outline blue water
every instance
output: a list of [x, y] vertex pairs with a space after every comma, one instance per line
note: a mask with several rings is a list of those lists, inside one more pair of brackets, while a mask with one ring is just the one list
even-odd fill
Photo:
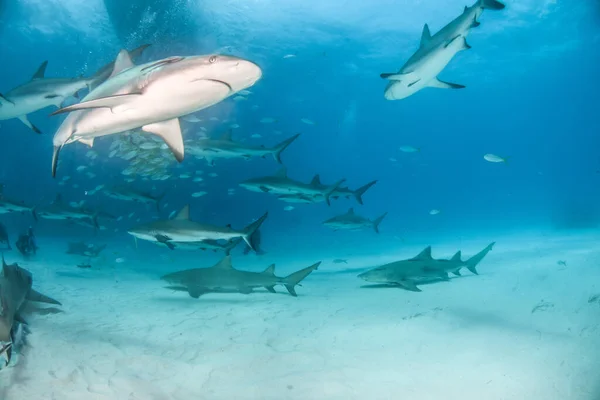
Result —
[[[178, 166], [173, 160], [170, 181], [135, 181], [133, 187], [166, 194], [161, 218], [190, 203], [193, 220], [241, 228], [269, 210], [262, 232], [262, 248], [277, 255], [334, 254], [337, 245], [342, 256], [379, 254], [398, 251], [404, 244], [423, 246], [449, 238], [471, 237], [486, 243], [495, 240], [495, 236], [539, 229], [558, 230], [596, 228], [600, 220], [600, 169], [597, 92], [600, 87], [600, 8], [595, 1], [507, 0], [505, 11], [485, 11], [467, 39], [472, 49], [457, 54], [439, 78], [467, 86], [462, 90], [425, 89], [406, 99], [392, 102], [382, 96], [386, 83], [378, 74], [396, 71], [418, 47], [423, 24], [428, 22], [433, 34], [461, 12], [465, 3], [459, 0], [435, 1], [266, 1], [91, 0], [87, 1], [0, 0], [0, 93], [28, 81], [43, 60], [48, 60], [47, 77], [86, 77], [115, 58], [120, 49], [151, 43], [140, 60], [146, 62], [171, 56], [227, 53], [258, 63], [264, 74], [243, 103], [230, 99], [194, 114], [205, 122], [201, 124], [182, 123], [191, 133], [204, 126], [209, 134], [217, 137], [235, 123], [234, 139], [272, 146], [295, 133], [303, 134], [282, 155], [290, 177], [307, 182], [317, 173], [325, 184], [344, 178], [352, 189], [375, 179], [379, 182], [366, 193], [364, 207], [343, 198], [331, 204], [293, 204], [294, 210], [284, 211], [286, 204], [265, 193], [250, 193], [237, 185], [243, 180], [274, 173], [281, 167], [271, 159], [218, 160], [213, 168], [189, 156]], [[29, 119], [45, 133], [35, 135], [17, 119], [0, 121], [0, 180], [9, 196], [39, 207], [47, 206], [59, 192], [68, 201], [85, 201], [86, 206], [124, 217], [134, 211], [135, 217], [107, 223], [103, 232], [53, 221], [34, 222], [30, 215], [10, 214], [0, 216], [13, 236], [32, 225], [40, 237], [126, 242], [128, 258], [136, 257], [127, 229], [156, 217], [154, 209], [86, 193], [97, 186], [123, 182], [122, 172], [128, 162], [107, 156], [113, 136], [97, 141], [93, 149], [99, 156], [87, 170], [97, 175], [90, 179], [75, 169], [90, 162], [83, 144], [65, 146], [57, 179], [51, 176], [52, 137], [64, 116], [49, 117], [52, 107], [29, 114]], [[368, 229], [362, 232], [333, 232], [320, 223], [351, 208], [371, 219], [388, 212], [378, 235]], [[205, 170], [201, 184], [176, 177], [200, 169]], [[140, 249], [177, 258], [176, 253], [141, 242]], [[488, 152], [508, 158], [508, 164], [490, 163], [482, 158]], [[419, 153], [403, 153], [398, 149], [405, 144], [421, 148]], [[208, 191], [205, 197], [191, 198], [191, 192]], [[273, 124], [260, 123], [266, 117], [277, 119]], [[59, 184], [64, 176], [72, 176], [68, 182]], [[233, 257], [243, 257], [239, 248]]]

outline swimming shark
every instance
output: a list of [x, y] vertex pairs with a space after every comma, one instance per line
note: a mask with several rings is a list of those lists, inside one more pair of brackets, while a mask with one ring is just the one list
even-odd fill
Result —
[[275, 264], [270, 265], [264, 272], [253, 272], [234, 269], [231, 262], [231, 256], [226, 256], [211, 268], [199, 268], [180, 271], [165, 275], [161, 279], [172, 285], [168, 289], [188, 292], [191, 297], [197, 298], [206, 293], [237, 293], [250, 294], [255, 288], [264, 287], [270, 292], [275, 293], [274, 285], [284, 285], [292, 296], [297, 297], [295, 287], [312, 272], [318, 268], [321, 262], [316, 263], [308, 267], [293, 273], [285, 277], [276, 277], [275, 272]]
[[102, 193], [108, 197], [119, 200], [141, 203], [146, 204], [154, 204], [157, 210], [160, 211], [160, 202], [166, 193], [166, 192], [159, 196], [155, 196], [149, 193], [144, 192], [125, 187], [116, 187], [103, 188]]
[[193, 242], [178, 242], [170, 241], [165, 236], [157, 235], [156, 241], [151, 241], [154, 243], [167, 246], [171, 250], [177, 249], [188, 250], [202, 250], [222, 251], [228, 256], [234, 248], [244, 240], [240, 237], [226, 241], [208, 239], [203, 241]]
[[94, 258], [98, 256], [102, 250], [103, 250], [108, 246], [105, 244], [103, 245], [87, 244], [84, 242], [68, 242], [68, 248], [66, 254], [86, 256], [87, 257], [94, 257]]
[[61, 305], [61, 303], [32, 289], [33, 278], [31, 273], [17, 265], [16, 263], [8, 265], [5, 261], [4, 256], [2, 256], [2, 273], [0, 276], [0, 303], [1, 307], [0, 318], [0, 332], [1, 354], [5, 359], [7, 365], [10, 363], [13, 347], [16, 344], [14, 339], [21, 325], [27, 325], [21, 313], [26, 303], [30, 301], [48, 303], [48, 304]]
[[58, 194], [53, 202], [48, 207], [40, 208], [35, 207], [32, 211], [36, 219], [40, 218], [52, 220], [62, 220], [74, 222], [78, 220], [87, 220], [92, 222], [95, 228], [99, 228], [98, 220], [99, 212], [94, 212], [81, 207], [74, 207], [66, 203], [62, 200], [62, 196]]
[[248, 160], [253, 157], [264, 157], [271, 155], [278, 163], [282, 164], [281, 153], [293, 142], [301, 135], [299, 133], [270, 148], [262, 146], [254, 146], [232, 141], [231, 131], [225, 133], [218, 139], [210, 139], [210, 138], [194, 140], [192, 146], [188, 146], [188, 153], [200, 158], [204, 158], [210, 166], [214, 165], [214, 160], [218, 158], [225, 159], [242, 158]]
[[417, 283], [430, 280], [449, 280], [448, 273], [451, 272], [458, 275], [461, 268], [466, 267], [475, 274], [477, 274], [476, 267], [495, 244], [493, 243], [466, 261], [461, 260], [461, 252], [459, 251], [450, 259], [434, 259], [431, 254], [431, 246], [427, 247], [416, 256], [409, 259], [392, 262], [372, 269], [358, 275], [358, 277], [368, 282], [396, 285], [411, 291], [420, 292], [421, 290], [417, 287]]
[[323, 224], [335, 230], [360, 230], [366, 228], [373, 228], [376, 233], [379, 233], [379, 226], [380, 224], [387, 214], [387, 212], [374, 220], [370, 220], [355, 213], [353, 208], [350, 208], [345, 214], [339, 215], [324, 221]]
[[81, 90], [90, 86], [94, 78], [46, 78], [44, 74], [49, 61], [44, 61], [39, 67], [31, 79], [31, 80], [3, 94], [0, 93], [0, 120], [4, 120], [16, 118], [20, 120], [29, 128], [40, 135], [42, 132], [28, 120], [28, 114], [47, 107], [52, 106], [60, 107], [64, 100], [72, 96], [77, 97], [77, 93]]
[[[352, 190], [347, 187], [340, 187], [333, 191], [331, 198], [336, 200], [343, 197], [348, 199], [354, 197], [359, 204], [364, 205], [362, 197], [368, 189], [378, 182], [377, 179], [366, 184], [355, 190]], [[288, 194], [286, 195], [277, 196], [279, 200], [290, 203], [318, 203], [326, 200], [324, 197], [319, 195], [315, 196], [308, 196], [300, 194]], [[327, 188], [320, 183], [320, 175], [316, 174], [311, 182], [312, 185]]]
[[470, 48], [466, 41], [470, 29], [479, 25], [477, 18], [482, 14], [484, 9], [501, 10], [505, 5], [495, 0], [478, 0], [473, 6], [465, 8], [462, 14], [432, 36], [427, 24], [424, 25], [419, 48], [397, 73], [382, 73], [381, 77], [390, 81], [387, 86], [384, 93], [385, 98], [389, 100], [397, 100], [405, 98], [426, 87], [431, 87], [453, 89], [461, 89], [465, 86], [439, 80], [437, 76], [458, 52]]
[[173, 219], [156, 221], [141, 225], [128, 231], [128, 233], [136, 238], [149, 241], [156, 241], [164, 244], [173, 250], [178, 242], [193, 243], [209, 240], [228, 240], [241, 237], [252, 249], [251, 236], [256, 232], [268, 216], [267, 212], [257, 220], [250, 224], [242, 230], [235, 230], [229, 225], [225, 227], [220, 227], [212, 225], [195, 222], [190, 220], [189, 210], [189, 206], [185, 206]]
[[319, 196], [323, 197], [328, 205], [330, 205], [330, 199], [335, 190], [346, 180], [342, 179], [336, 183], [330, 186], [325, 186], [321, 185], [317, 186], [313, 184], [314, 180], [309, 185], [292, 179], [287, 176], [287, 170], [284, 166], [275, 175], [250, 179], [240, 183], [240, 186], [248, 190], [256, 192], [262, 192], [288, 196], [292, 195], [303, 196], [306, 198], [311, 198]]
[[34, 207], [28, 206], [23, 202], [10, 199], [4, 193], [4, 185], [0, 183], [0, 214], [13, 213], [11, 212], [31, 213], [35, 219], [37, 219], [36, 215], [33, 213]]
[[172, 151], [177, 161], [182, 162], [184, 155], [184, 145], [179, 121], [180, 117], [214, 105], [239, 91], [254, 85], [262, 77], [262, 71], [255, 63], [235, 57], [219, 55], [181, 57], [176, 56], [135, 66], [126, 50], [122, 50], [115, 61], [113, 71], [109, 78], [93, 90], [78, 103], [58, 110], [51, 115], [70, 113], [62, 123], [55, 134], [53, 140], [52, 175], [55, 176], [59, 154], [63, 146], [72, 142], [79, 141], [92, 147], [95, 138], [139, 128], [144, 132], [160, 136]]

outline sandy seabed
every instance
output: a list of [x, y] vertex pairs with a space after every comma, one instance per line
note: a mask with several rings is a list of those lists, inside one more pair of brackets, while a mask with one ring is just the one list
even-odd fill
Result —
[[[30, 343], [10, 367], [0, 372], [0, 400], [142, 399], [155, 400], [224, 399], [437, 399], [497, 399], [592, 400], [600, 398], [596, 388], [600, 378], [600, 304], [588, 300], [600, 291], [600, 233], [593, 232], [499, 237], [460, 242], [464, 255], [473, 255], [494, 239], [498, 244], [479, 265], [479, 277], [464, 271], [464, 277], [421, 287], [423, 292], [415, 293], [396, 288], [368, 288], [355, 276], [364, 268], [416, 255], [424, 246], [407, 246], [390, 254], [349, 259], [347, 264], [333, 264], [330, 259], [304, 281], [296, 299], [279, 286], [275, 295], [261, 289], [252, 294], [208, 294], [194, 300], [185, 293], [166, 290], [158, 272], [151, 274], [131, 256], [126, 263], [83, 270], [74, 265], [81, 261], [63, 253], [62, 246], [53, 246], [33, 260], [21, 260], [14, 251], [6, 254], [8, 262], [17, 261], [34, 274], [34, 288], [63, 302], [62, 313], [33, 313], [29, 318], [31, 330]], [[233, 256], [235, 268], [262, 270], [271, 262], [277, 263], [279, 276], [316, 262], [308, 251], [306, 260], [266, 257], [262, 259]], [[219, 255], [203, 254], [196, 262], [188, 252], [189, 263], [163, 263], [162, 272], [215, 264]], [[458, 247], [448, 243], [434, 248], [434, 257], [450, 257]]]

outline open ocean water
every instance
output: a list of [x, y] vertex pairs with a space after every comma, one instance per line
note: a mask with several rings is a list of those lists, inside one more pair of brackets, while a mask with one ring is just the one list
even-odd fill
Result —
[[403, 1], [143, 0], [0, 0], [0, 248], [4, 258], [0, 284], [0, 400], [377, 399], [600, 400], [600, 168], [598, 108], [600, 45], [600, 4], [596, 1], [549, 0]]

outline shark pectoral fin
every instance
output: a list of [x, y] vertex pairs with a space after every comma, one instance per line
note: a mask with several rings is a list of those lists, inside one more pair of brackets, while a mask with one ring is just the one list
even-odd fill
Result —
[[442, 81], [436, 78], [434, 78], [426, 85], [429, 87], [445, 89], [462, 89], [466, 87], [463, 85], [452, 83]]
[[82, 138], [78, 139], [78, 141], [90, 147], [90, 148], [93, 147], [94, 142], [94, 138], [92, 137], [88, 138]]
[[28, 292], [27, 299], [29, 301], [40, 302], [58, 305], [62, 305], [61, 303], [32, 289]]
[[394, 282], [403, 288], [410, 291], [417, 292], [421, 292], [421, 288], [420, 290], [416, 285], [415, 282], [408, 280], [401, 280], [403, 281]]
[[109, 96], [83, 102], [59, 109], [50, 114], [51, 116], [74, 111], [99, 108], [110, 108], [113, 113], [123, 112], [128, 109], [128, 105], [132, 102], [138, 99], [141, 95], [141, 93], [135, 93], [131, 94], [125, 94]]
[[461, 276], [460, 269], [454, 271], [452, 271], [452, 274], [456, 276]]
[[380, 74], [381, 78], [390, 80], [395, 81], [405, 81], [403, 80], [414, 81], [420, 79], [413, 72], [409, 72], [407, 73], [384, 73]]
[[244, 294], [249, 294], [253, 292], [253, 289], [250, 287], [243, 287], [239, 288], [239, 293]]
[[22, 122], [29, 128], [35, 132], [35, 133], [40, 134], [42, 133], [38, 128], [29, 121], [27, 115], [23, 115], [18, 117], [18, 119]]
[[274, 286], [265, 286], [265, 287], [268, 291], [272, 293], [276, 293], [275, 288], [274, 290]]
[[176, 118], [173, 119], [143, 126], [142, 130], [149, 133], [152, 133], [162, 138], [173, 153], [178, 162], [182, 162], [184, 157], [184, 145], [179, 120]]
[[191, 297], [196, 299], [200, 297], [202, 295], [206, 293], [202, 288], [188, 288], [188, 292]]

